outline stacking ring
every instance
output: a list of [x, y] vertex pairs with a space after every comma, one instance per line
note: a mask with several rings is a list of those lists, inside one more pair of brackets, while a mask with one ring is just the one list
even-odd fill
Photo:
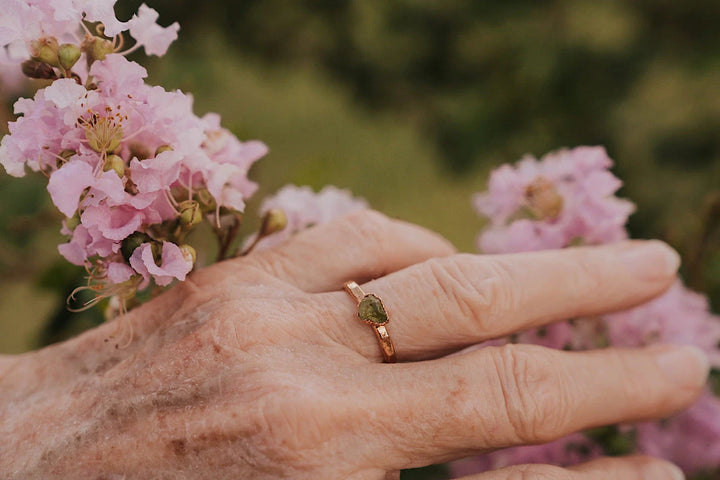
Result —
[[372, 327], [376, 335], [382, 354], [384, 363], [395, 363], [397, 360], [394, 346], [385, 326], [389, 322], [389, 318], [381, 299], [377, 296], [373, 294], [366, 294], [356, 282], [350, 281], [345, 284], [344, 289], [356, 300], [358, 307], [358, 318]]

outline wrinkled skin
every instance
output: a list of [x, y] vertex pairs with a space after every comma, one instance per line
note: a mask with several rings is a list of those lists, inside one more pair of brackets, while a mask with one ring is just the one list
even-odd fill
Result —
[[[660, 242], [636, 242], [606, 247], [506, 256], [456, 255], [449, 243], [429, 231], [365, 211], [304, 232], [278, 247], [197, 271], [188, 280], [125, 316], [68, 341], [19, 356], [0, 357], [0, 477], [12, 479], [72, 478], [273, 479], [395, 479], [395, 472], [511, 445], [544, 442], [584, 428], [618, 421], [664, 417], [689, 405], [699, 395], [707, 374], [707, 361], [694, 351], [675, 347], [571, 353], [530, 346], [489, 347], [446, 357], [466, 346], [551, 321], [631, 307], [663, 292], [674, 280], [678, 257]], [[681, 479], [672, 465], [645, 457], [597, 461], [568, 469], [540, 465], [513, 467], [475, 476], [479, 480], [522, 479]], [[382, 298], [392, 318], [388, 327], [397, 348], [400, 364], [383, 364], [372, 328], [357, 320], [354, 300], [340, 289], [351, 278]]]

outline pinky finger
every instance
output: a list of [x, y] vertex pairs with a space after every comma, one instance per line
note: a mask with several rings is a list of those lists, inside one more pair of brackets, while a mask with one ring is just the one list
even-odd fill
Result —
[[501, 469], [477, 475], [463, 477], [457, 480], [684, 480], [685, 476], [679, 468], [668, 462], [647, 457], [634, 456], [622, 458], [604, 458], [572, 467], [567, 469], [548, 465], [520, 465]]

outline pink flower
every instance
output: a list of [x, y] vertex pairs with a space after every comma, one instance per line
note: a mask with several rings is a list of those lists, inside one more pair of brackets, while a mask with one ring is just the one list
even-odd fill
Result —
[[720, 465], [720, 400], [707, 391], [696, 404], [689, 409], [664, 422], [650, 422], [642, 424], [637, 427], [637, 436], [638, 450], [645, 454], [667, 459], [677, 464], [689, 474], [704, 469], [717, 469]]
[[576, 242], [595, 244], [611, 242], [626, 238], [625, 223], [635, 207], [629, 202], [613, 196], [620, 187], [622, 183], [607, 170], [613, 165], [602, 147], [576, 147], [578, 148], [549, 153], [540, 160], [527, 156], [515, 166], [504, 165], [491, 174], [487, 193], [475, 195], [474, 203], [478, 212], [489, 219], [490, 225], [483, 232], [478, 240], [479, 248], [486, 253], [514, 252], [561, 248]]
[[628, 347], [634, 347], [658, 343], [684, 344], [698, 346], [707, 353], [714, 367], [720, 368], [720, 318], [710, 312], [707, 298], [686, 288], [679, 280], [663, 295], [652, 301], [633, 309], [606, 316], [609, 340], [612, 345]]
[[368, 208], [368, 204], [364, 199], [352, 196], [351, 192], [332, 186], [327, 186], [317, 193], [307, 186], [300, 187], [292, 185], [285, 185], [276, 194], [263, 200], [259, 212], [263, 214], [273, 208], [281, 209], [285, 212], [288, 222], [286, 228], [279, 232], [262, 239], [255, 249], [267, 249], [282, 242], [297, 232], [315, 225], [326, 223], [347, 213]]
[[47, 187], [53, 202], [61, 212], [68, 217], [72, 217], [75, 213], [78, 207], [81, 195], [85, 189], [89, 187], [94, 183], [95, 179], [92, 166], [85, 162], [78, 161], [66, 163], [62, 168], [55, 171], [51, 176]]
[[107, 239], [115, 242], [119, 242], [126, 238], [131, 234], [139, 230], [144, 221], [143, 212], [127, 206], [110, 207], [106, 205], [87, 207], [80, 216], [81, 222], [85, 227], [94, 227]]
[[[569, 247], [574, 244], [602, 244], [626, 238], [625, 224], [633, 208], [632, 204], [614, 196], [621, 183], [608, 170], [613, 164], [601, 147], [581, 147], [548, 154], [539, 161], [529, 156], [514, 166], [503, 165], [491, 174], [488, 191], [475, 197], [475, 208], [488, 219], [488, 225], [479, 237], [479, 248], [486, 252], [515, 252]], [[581, 318], [523, 332], [511, 338], [517, 342], [537, 344], [559, 349], [582, 350], [607, 346], [636, 347], [659, 343], [695, 345], [707, 353], [714, 367], [720, 368], [720, 318], [712, 314], [706, 297], [690, 291], [678, 280], [664, 295], [644, 305], [622, 312], [595, 318]], [[689, 473], [720, 467], [720, 401], [708, 392], [696, 406], [668, 421], [643, 424], [637, 427], [637, 451], [666, 458], [680, 464]], [[482, 468], [495, 468], [515, 463], [533, 462], [563, 464], [581, 460], [569, 457], [560, 444], [507, 450], [468, 460], [463, 464]], [[457, 471], [466, 475], [472, 470]]]
[[128, 264], [129, 253], [121, 254], [121, 250], [132, 251], [126, 241], [132, 235], [152, 231], [156, 242], [174, 243], [182, 209], [189, 205], [200, 210], [201, 215], [214, 215], [221, 208], [242, 212], [246, 200], [258, 188], [247, 177], [250, 166], [267, 152], [267, 147], [259, 141], [242, 142], [220, 126], [219, 116], [212, 114], [201, 119], [192, 112], [192, 98], [178, 91], [170, 92], [144, 84], [145, 69], [120, 55], [110, 54], [102, 61], [95, 61], [90, 70], [97, 87], [89, 90], [70, 79], [61, 79], [38, 91], [33, 99], [20, 99], [15, 106], [16, 112], [22, 116], [10, 124], [10, 135], [5, 136], [0, 144], [0, 162], [10, 174], [24, 176], [25, 167], [50, 175], [48, 189], [55, 204], [65, 216], [79, 218], [80, 225], [67, 221], [63, 232], [71, 237], [69, 244], [60, 247], [61, 253], [70, 261], [77, 264], [92, 262], [104, 283], [123, 276], [106, 275], [107, 264], [116, 263], [142, 267], [137, 273], [167, 284], [170, 277], [179, 279], [188, 270], [186, 262], [170, 261], [164, 273], [142, 263]]
[[539, 463], [566, 466], [584, 462], [600, 456], [602, 452], [590, 439], [581, 434], [573, 434], [556, 441], [541, 445], [517, 447], [500, 450], [489, 454], [453, 462], [450, 465], [453, 476], [463, 476], [506, 467], [514, 465]]
[[211, 162], [205, 164], [206, 168], [204, 176], [207, 181], [209, 191], [220, 204], [242, 211], [244, 207], [244, 199], [253, 195], [257, 189], [257, 185], [253, 182], [249, 181], [247, 175], [249, 170], [254, 163], [269, 152], [267, 146], [261, 142], [257, 141], [240, 142], [232, 133], [220, 126], [220, 117], [216, 114], [207, 114], [202, 118], [205, 128], [205, 137], [203, 143], [203, 149], [206, 155], [210, 158]]
[[527, 343], [545, 346], [550, 348], [563, 349], [571, 345], [573, 337], [573, 327], [567, 322], [560, 322], [540, 328], [533, 329], [519, 334], [517, 339], [518, 343]]
[[89, 258], [94, 256], [107, 257], [113, 254], [114, 250], [114, 242], [108, 238], [104, 237], [97, 227], [92, 226], [88, 227], [81, 224], [78, 225], [70, 232], [71, 238], [70, 242], [58, 246], [59, 252], [70, 262], [77, 265], [85, 265]]
[[175, 151], [167, 151], [159, 154], [154, 158], [141, 161], [134, 159], [130, 162], [130, 168], [132, 172], [132, 180], [140, 193], [151, 193], [165, 190], [179, 179], [182, 159], [182, 154]]
[[148, 55], [152, 55], [161, 56], [165, 54], [170, 44], [177, 39], [177, 33], [180, 25], [176, 22], [165, 28], [159, 26], [156, 22], [159, 16], [158, 12], [143, 3], [139, 8], [138, 13], [132, 17], [128, 23], [130, 35], [136, 40], [138, 45], [142, 45]]
[[136, 274], [134, 270], [124, 263], [115, 262], [111, 262], [106, 266], [107, 273], [107, 277], [111, 284], [119, 284], [127, 281], [131, 278]]
[[192, 269], [193, 265], [193, 261], [176, 245], [170, 242], [164, 242], [162, 247], [161, 260], [161, 265], [157, 265], [154, 258], [151, 243], [144, 243], [137, 248], [135, 250], [130, 258], [130, 264], [134, 270], [146, 278], [152, 277], [157, 285], [164, 286], [168, 285], [175, 279], [182, 281]]
[[8, 46], [14, 53], [13, 58], [18, 64], [29, 57], [32, 50], [32, 42], [46, 38], [54, 38], [58, 44], [69, 43], [81, 46], [80, 36], [82, 22], [100, 22], [103, 26], [102, 34], [111, 39], [127, 31], [136, 40], [136, 45], [124, 53], [143, 47], [148, 55], [164, 55], [170, 45], [177, 37], [179, 26], [176, 22], [166, 28], [157, 25], [158, 13], [143, 3], [135, 15], [126, 23], [118, 20], [114, 11], [115, 0], [0, 0], [0, 10], [4, 13], [0, 17], [0, 50]]
[[[140, 91], [147, 88], [144, 84], [144, 80], [147, 76], [147, 70], [139, 64], [127, 60], [124, 56], [117, 54], [108, 54], [104, 61], [94, 62], [90, 70], [90, 74], [102, 85], [102, 93], [108, 98], [120, 99], [124, 96], [131, 95], [131, 96], [140, 94]], [[148, 95], [143, 92], [143, 96]]]
[[121, 22], [117, 19], [114, 10], [114, 6], [117, 0], [79, 0], [69, 1], [65, 0], [60, 3], [65, 9], [65, 13], [60, 9], [56, 9], [56, 17], [60, 14], [69, 20], [77, 20], [76, 14], [71, 19], [70, 14], [72, 5], [85, 14], [85, 19], [91, 22], [99, 22], [103, 24], [104, 28], [104, 34], [110, 37], [117, 35], [128, 29], [126, 22]]

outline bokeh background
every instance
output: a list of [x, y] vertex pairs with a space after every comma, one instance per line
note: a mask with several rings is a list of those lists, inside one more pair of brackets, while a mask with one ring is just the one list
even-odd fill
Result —
[[[621, 193], [639, 205], [630, 225], [634, 237], [661, 237], [680, 250], [685, 259], [684, 276], [691, 285], [710, 294], [713, 304], [720, 307], [720, 253], [717, 249], [720, 217], [720, 43], [720, 3], [715, 0], [557, 0], [553, 1], [409, 0], [203, 0], [147, 0], [161, 14], [160, 23], [181, 22], [180, 38], [163, 59], [136, 57], [151, 70], [151, 82], [194, 93], [197, 113], [220, 112], [226, 126], [243, 139], [258, 138], [268, 143], [271, 153], [254, 167], [251, 175], [262, 187], [248, 209], [248, 226], [256, 223], [253, 210], [259, 200], [285, 183], [306, 184], [318, 188], [328, 183], [348, 188], [384, 212], [433, 228], [451, 239], [461, 250], [473, 251], [481, 220], [471, 211], [471, 193], [482, 190], [490, 168], [530, 153], [538, 155], [563, 146], [604, 144], [617, 163], [615, 171], [626, 183]], [[65, 337], [103, 320], [97, 310], [73, 315], [63, 308], [68, 291], [82, 280], [82, 272], [58, 257], [60, 215], [50, 204], [42, 175], [16, 179], [0, 174], [0, 353], [23, 352]], [[1, 131], [10, 116], [12, 100], [6, 89], [0, 108]], [[115, 10], [126, 20], [141, 2], [120, 0]], [[405, 478], [436, 477], [438, 472], [423, 472]]]

